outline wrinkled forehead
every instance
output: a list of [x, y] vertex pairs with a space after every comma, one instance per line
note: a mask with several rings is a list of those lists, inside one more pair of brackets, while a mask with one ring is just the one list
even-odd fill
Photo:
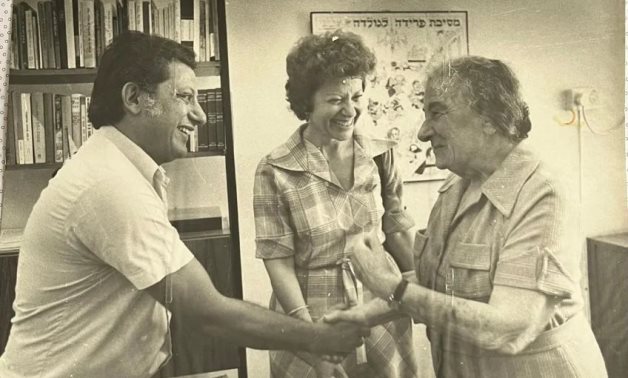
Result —
[[425, 85], [425, 95], [426, 101], [430, 101], [432, 99], [437, 99], [451, 103], [463, 103], [467, 104], [471, 101], [468, 97], [468, 90], [466, 81], [458, 75], [445, 69], [446, 70], [439, 70], [431, 73], [426, 80]]

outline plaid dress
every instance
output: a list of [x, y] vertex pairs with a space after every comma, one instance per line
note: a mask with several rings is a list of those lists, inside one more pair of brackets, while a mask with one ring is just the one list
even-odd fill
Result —
[[[375, 230], [383, 243], [386, 234], [407, 230], [413, 226], [412, 220], [405, 214], [401, 201], [402, 182], [394, 166], [393, 142], [370, 139], [358, 134], [354, 135], [354, 186], [349, 190], [343, 189], [331, 171], [325, 158], [317, 148], [302, 137], [303, 125], [282, 145], [261, 160], [256, 171], [254, 191], [254, 207], [256, 230], [256, 257], [263, 259], [281, 258], [293, 256], [298, 281], [313, 320], [319, 319], [333, 306], [346, 301], [340, 262], [351, 247], [353, 240]], [[351, 353], [342, 363], [349, 377], [417, 377], [417, 362], [413, 348], [411, 319], [405, 318], [373, 328], [365, 343], [368, 364], [356, 365], [356, 352]], [[290, 351], [270, 351], [272, 377], [316, 377], [314, 369]], [[382, 154], [385, 177], [380, 177], [374, 157]], [[284, 311], [272, 295], [270, 308], [279, 312]], [[365, 287], [364, 302], [372, 297]]]

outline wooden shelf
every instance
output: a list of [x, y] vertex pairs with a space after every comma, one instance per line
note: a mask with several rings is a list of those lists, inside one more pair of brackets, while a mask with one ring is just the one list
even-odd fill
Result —
[[[30, 85], [35, 84], [42, 85], [57, 84], [80, 83], [91, 83], [95, 80], [97, 68], [79, 68], [75, 69], [42, 69], [10, 70], [9, 85]], [[216, 76], [220, 75], [220, 61], [211, 61], [209, 62], [198, 62], [195, 72], [197, 77]]]

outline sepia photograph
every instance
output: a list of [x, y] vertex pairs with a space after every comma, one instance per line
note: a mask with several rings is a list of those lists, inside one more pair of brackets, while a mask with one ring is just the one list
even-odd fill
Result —
[[5, 0], [0, 9], [0, 377], [293, 378], [572, 378], [624, 378], [628, 369], [628, 126], [626, 122], [626, 4], [620, 0], [484, 0]]

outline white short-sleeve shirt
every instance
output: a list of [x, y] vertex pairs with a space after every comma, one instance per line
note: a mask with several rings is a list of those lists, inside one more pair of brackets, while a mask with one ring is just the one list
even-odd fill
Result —
[[26, 226], [19, 258], [13, 324], [5, 352], [0, 359], [0, 377], [40, 376], [53, 377], [142, 377], [152, 375], [169, 356], [168, 323], [167, 310], [146, 292], [142, 291], [189, 263], [193, 257], [167, 219], [167, 209], [154, 182], [161, 169], [145, 152], [113, 127], [105, 126], [96, 131], [73, 158], [51, 180], [35, 205]]

